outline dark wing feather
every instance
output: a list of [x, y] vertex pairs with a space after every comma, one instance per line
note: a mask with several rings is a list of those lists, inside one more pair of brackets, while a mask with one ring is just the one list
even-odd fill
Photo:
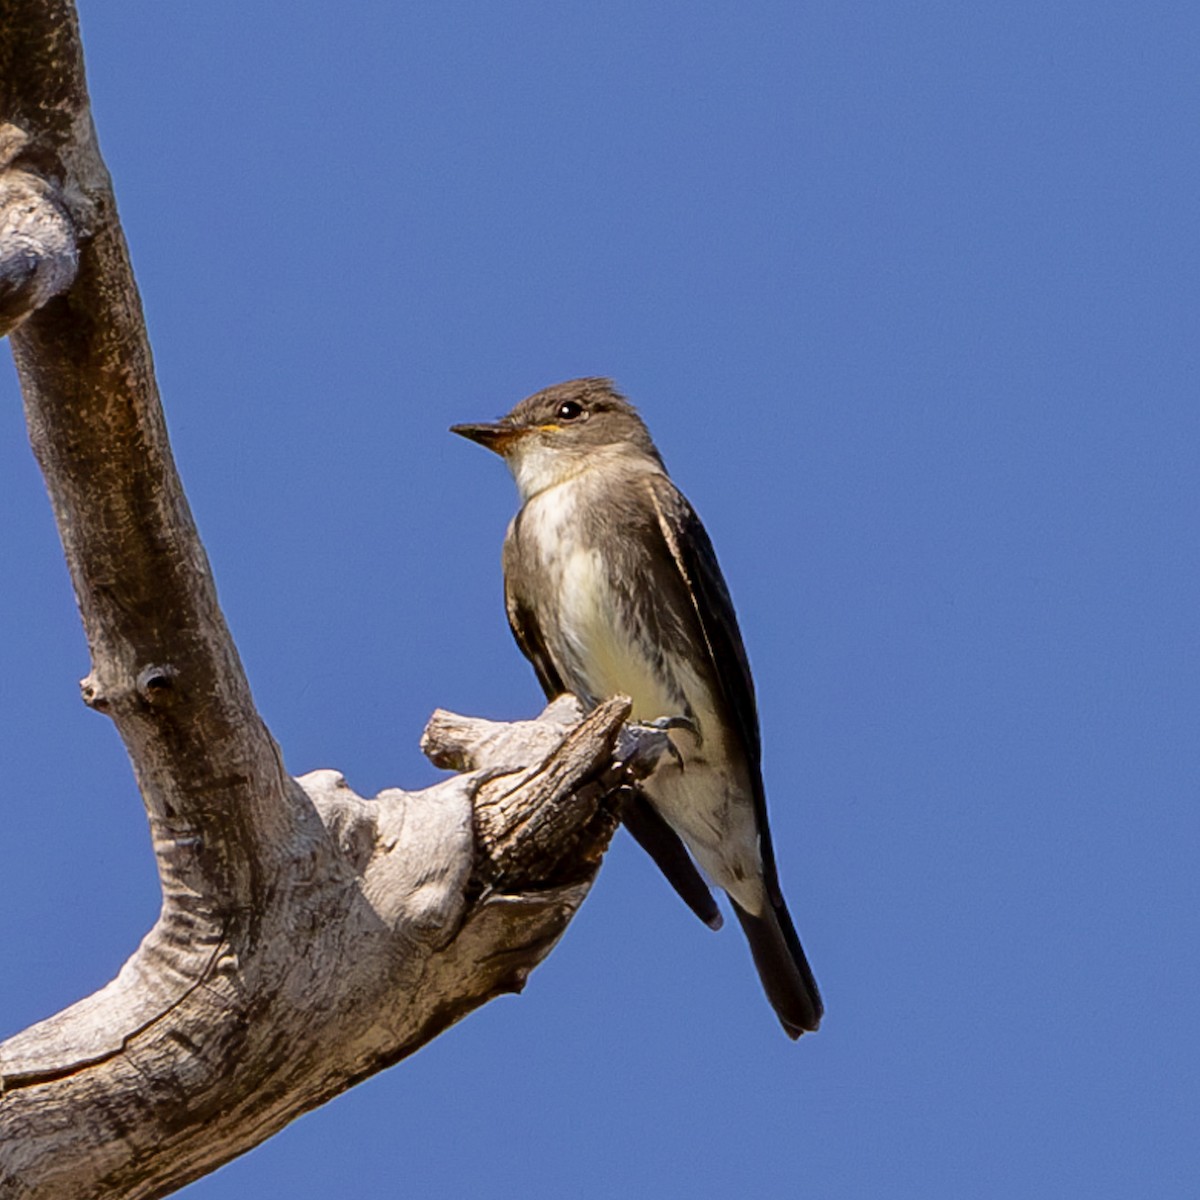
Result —
[[569, 691], [551, 657], [533, 608], [514, 592], [511, 581], [513, 576], [512, 564], [518, 550], [512, 530], [504, 543], [503, 558], [506, 612], [512, 633], [521, 651], [533, 666], [539, 682], [548, 700]]
[[761, 771], [761, 744], [753, 685], [732, 602], [707, 533], [687, 501], [664, 476], [649, 482], [662, 534], [684, 580], [716, 675], [728, 727], [738, 733], [752, 783], [764, 879], [771, 907], [760, 915], [750, 914], [730, 898], [748, 940], [765, 991], [787, 1033], [793, 1038], [818, 1027], [824, 1010], [819, 991], [782, 896], [769, 829]]
[[727, 726], [737, 733], [751, 779], [766, 887], [774, 904], [782, 903], [766, 811], [765, 795], [761, 773], [761, 741], [753, 684], [748, 660], [729, 592], [707, 532], [688, 502], [666, 476], [650, 476], [648, 485], [662, 535], [685, 583], [718, 684]]
[[510, 627], [519, 648], [532, 665], [547, 699], [551, 700], [569, 690], [563, 683], [549, 654], [532, 610], [516, 601], [508, 593], [506, 606]]

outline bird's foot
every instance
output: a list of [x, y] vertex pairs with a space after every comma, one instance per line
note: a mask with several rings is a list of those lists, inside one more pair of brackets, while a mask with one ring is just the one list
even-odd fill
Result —
[[[646, 721], [633, 722], [634, 727], [651, 731], [668, 734], [675, 730], [685, 730], [699, 743], [701, 739], [699, 728], [694, 720], [687, 716], [679, 715], [677, 716], [665, 716]], [[684, 770], [684, 760], [680, 749], [668, 735], [666, 748], [674, 759], [680, 771]]]
[[693, 718], [683, 715], [665, 716], [642, 722], [636, 722], [639, 726], [659, 731], [667, 732], [677, 729], [685, 730], [698, 740], [700, 736], [698, 727]]

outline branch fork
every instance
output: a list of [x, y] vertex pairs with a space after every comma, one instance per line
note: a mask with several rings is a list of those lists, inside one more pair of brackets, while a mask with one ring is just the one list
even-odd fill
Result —
[[435, 712], [422, 741], [433, 762], [461, 773], [423, 791], [357, 796], [339, 772], [323, 769], [293, 780], [255, 707], [168, 445], [139, 298], [91, 119], [74, 5], [70, 0], [7, 0], [0, 18], [0, 332], [8, 332], [21, 383], [31, 444], [46, 481], [89, 645], [92, 666], [80, 689], [85, 704], [111, 718], [131, 758], [149, 821], [164, 897], [160, 917], [110, 985], [0, 1045], [0, 1199], [58, 1200], [162, 1197], [257, 1144], [299, 1115], [410, 1053], [477, 1006], [506, 991], [519, 991], [583, 902], [618, 820], [621, 798], [667, 742], [626, 728], [630, 702], [619, 696], [586, 713], [564, 697], [535, 720], [501, 724]]

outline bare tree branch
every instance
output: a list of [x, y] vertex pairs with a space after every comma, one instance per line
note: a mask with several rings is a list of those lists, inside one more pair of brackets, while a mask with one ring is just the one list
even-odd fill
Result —
[[0, 1198], [163, 1196], [265, 1139], [291, 1119], [406, 1055], [488, 998], [516, 989], [552, 947], [585, 896], [613, 830], [623, 788], [662, 743], [622, 731], [630, 705], [618, 697], [583, 717], [574, 701], [558, 701], [537, 720], [505, 726], [436, 713], [423, 742], [433, 761], [466, 772], [420, 793], [391, 789], [364, 800], [333, 770], [291, 780], [253, 702], [168, 445], [136, 286], [90, 115], [75, 13], [70, 0], [7, 0], [0, 20], [0, 324], [11, 333], [32, 443], [50, 495], [93, 658], [83, 700], [112, 718], [132, 760], [149, 818], [164, 898], [160, 918], [112, 984], [0, 1045]]

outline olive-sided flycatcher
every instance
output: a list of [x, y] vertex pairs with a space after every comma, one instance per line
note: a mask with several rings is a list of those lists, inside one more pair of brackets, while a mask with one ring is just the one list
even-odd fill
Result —
[[570, 691], [588, 706], [619, 693], [632, 698], [632, 719], [664, 729], [672, 744], [622, 817], [696, 914], [716, 928], [720, 913], [688, 853], [728, 895], [746, 935], [767, 997], [791, 1038], [817, 1028], [824, 1009], [780, 889], [767, 822], [756, 706], [749, 667], [729, 594], [707, 534], [687, 501], [672, 482], [641, 418], [608, 379], [588, 378], [560, 384], [528, 397], [497, 423], [454, 426], [452, 430], [502, 455], [517, 483], [523, 505], [508, 529], [503, 552], [506, 606], [513, 633], [549, 698]]

